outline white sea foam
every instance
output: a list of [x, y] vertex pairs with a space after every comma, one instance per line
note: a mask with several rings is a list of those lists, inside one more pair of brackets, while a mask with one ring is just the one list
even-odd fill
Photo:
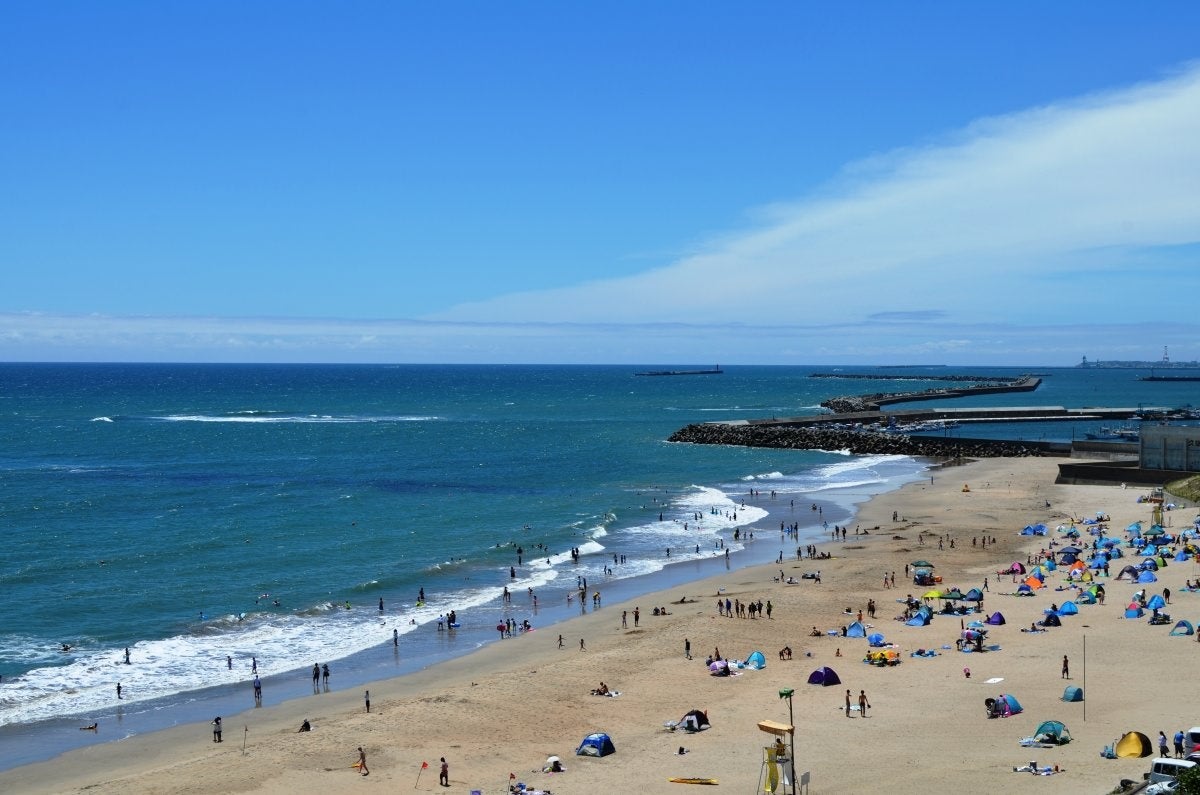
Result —
[[114, 421], [110, 417], [104, 416], [100, 416], [92, 418], [91, 422], [108, 422], [110, 423]]
[[232, 415], [176, 415], [154, 416], [148, 419], [172, 422], [231, 423], [317, 423], [334, 424], [419, 422], [441, 420], [441, 417], [434, 415], [396, 415], [362, 416], [310, 415], [285, 415], [250, 413], [243, 413]]

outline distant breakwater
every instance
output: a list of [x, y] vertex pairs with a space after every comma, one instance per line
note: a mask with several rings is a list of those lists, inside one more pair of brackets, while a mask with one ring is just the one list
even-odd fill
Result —
[[1029, 376], [986, 376], [951, 374], [940, 375], [910, 374], [878, 374], [844, 373], [834, 372], [830, 373], [812, 373], [807, 377], [826, 379], [916, 381], [934, 381], [957, 382], [980, 384], [1003, 384], [1018, 383]]
[[672, 434], [668, 441], [690, 443], [785, 449], [826, 450], [847, 450], [853, 454], [905, 455], [942, 459], [951, 458], [1030, 457], [1051, 454], [1048, 444], [999, 440], [916, 437], [899, 434], [821, 427], [801, 427], [782, 425], [735, 425], [719, 423], [690, 424]]
[[[876, 393], [864, 395], [835, 397], [822, 402], [820, 405], [838, 414], [878, 411], [881, 406], [897, 403], [939, 399], [946, 399], [976, 395], [1034, 391], [1041, 385], [1041, 379], [1033, 376], [1025, 376], [1018, 378], [972, 379], [972, 386], [936, 388], [918, 391], [891, 393]], [[956, 380], [960, 377], [948, 375], [937, 377], [937, 380]]]

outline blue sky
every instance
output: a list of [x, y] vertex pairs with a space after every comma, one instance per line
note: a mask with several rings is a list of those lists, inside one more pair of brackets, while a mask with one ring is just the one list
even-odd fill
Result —
[[0, 359], [166, 361], [1073, 364], [1080, 358], [1158, 358], [1165, 343], [1176, 359], [1200, 359], [1200, 330], [1189, 300], [1200, 283], [1200, 7], [1194, 4], [1056, 3], [507, 3], [11, 3], [0, 26]]

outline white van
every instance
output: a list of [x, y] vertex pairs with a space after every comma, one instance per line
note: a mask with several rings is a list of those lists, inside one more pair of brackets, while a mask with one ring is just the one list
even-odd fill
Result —
[[1152, 760], [1152, 766], [1147, 780], [1152, 784], [1160, 782], [1167, 782], [1175, 780], [1181, 771], [1195, 766], [1198, 763], [1182, 759], [1160, 757]]
[[1185, 732], [1184, 745], [1184, 751], [1185, 755], [1190, 754], [1200, 749], [1200, 727], [1193, 727]]

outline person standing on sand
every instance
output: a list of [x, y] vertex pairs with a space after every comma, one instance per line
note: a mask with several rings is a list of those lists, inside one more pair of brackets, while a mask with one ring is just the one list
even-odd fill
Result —
[[851, 691], [847, 688], [845, 696], [845, 714], [848, 719], [850, 717], [852, 696], [851, 695]]
[[371, 706], [369, 690], [365, 690], [364, 693], [365, 711], [369, 714], [371, 710]]
[[213, 742], [217, 743], [222, 742], [222, 718], [218, 716], [212, 721], [213, 729]]
[[328, 664], [323, 664], [322, 669], [323, 683], [326, 690], [328, 690], [328, 683], [330, 675], [330, 670]]
[[580, 651], [586, 651], [584, 639], [582, 637], [580, 640]]
[[1163, 731], [1158, 732], [1159, 757], [1169, 757], [1168, 741]]
[[684, 649], [685, 655], [685, 659], [692, 660], [690, 639], [685, 638]]
[[445, 758], [441, 756], [440, 761], [441, 764], [439, 776], [439, 784], [444, 787], [449, 787], [448, 768], [448, 764]]
[[1069, 663], [1068, 656], [1064, 655], [1062, 660], [1061, 677], [1064, 679], [1069, 679]]
[[256, 675], [253, 681], [253, 685], [254, 697], [256, 702], [261, 702], [262, 696], [262, 687], [260, 678]]
[[319, 685], [320, 669], [318, 664], [314, 663], [312, 674], [312, 680], [314, 691], [318, 689]]
[[870, 706], [866, 695], [865, 694], [865, 690], [860, 690], [858, 701], [860, 710], [861, 717], [867, 717], [867, 710]]
[[358, 749], [359, 757], [357, 765], [362, 776], [366, 776], [370, 774], [367, 766], [366, 757], [364, 749], [360, 746]]
[[118, 700], [123, 698], [122, 693], [122, 685], [118, 682], [116, 686], [116, 692]]

